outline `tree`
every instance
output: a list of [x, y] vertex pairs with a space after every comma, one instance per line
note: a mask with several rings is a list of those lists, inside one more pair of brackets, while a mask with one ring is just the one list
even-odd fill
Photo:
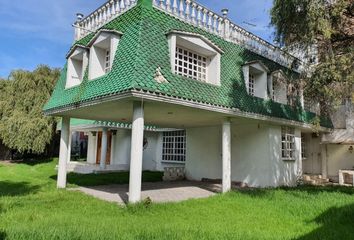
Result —
[[350, 0], [274, 0], [273, 6], [271, 10], [271, 23], [276, 29], [275, 36], [275, 40], [279, 42], [281, 46], [288, 47], [292, 47], [304, 52], [307, 59], [318, 59], [318, 63], [311, 67], [311, 74], [304, 74], [305, 84], [305, 97], [320, 103], [322, 113], [326, 114], [330, 114], [334, 106], [338, 104], [341, 100], [352, 98], [354, 83], [354, 1]]
[[40, 65], [32, 72], [20, 70], [13, 71], [10, 75], [9, 79], [0, 81], [0, 138], [7, 147], [17, 150], [22, 153], [26, 152], [31, 153], [43, 153], [47, 144], [51, 142], [54, 131], [55, 122], [55, 118], [44, 116], [42, 110], [43, 106], [48, 100], [54, 88], [54, 84], [58, 78], [60, 73], [58, 69], [52, 69], [47, 66]]

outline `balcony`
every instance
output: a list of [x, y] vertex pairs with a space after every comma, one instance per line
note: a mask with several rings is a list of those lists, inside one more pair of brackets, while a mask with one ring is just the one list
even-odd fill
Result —
[[[197, 2], [190, 0], [152, 0], [155, 8], [194, 26], [216, 35], [226, 40], [240, 45], [251, 51], [276, 62], [281, 65], [292, 68], [299, 72], [304, 69], [302, 63], [295, 57], [277, 47], [242, 28], [236, 24], [231, 22], [227, 17], [227, 11], [224, 11], [222, 16], [210, 10]], [[78, 40], [95, 31], [107, 23], [130, 9], [137, 4], [137, 0], [110, 0], [92, 13], [81, 20], [76, 22], [76, 28], [75, 39]]]

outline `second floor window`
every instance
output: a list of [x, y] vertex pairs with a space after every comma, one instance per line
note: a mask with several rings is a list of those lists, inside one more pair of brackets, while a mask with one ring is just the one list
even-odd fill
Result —
[[119, 33], [103, 30], [102, 30], [93, 38], [89, 44], [90, 46], [90, 54], [89, 75], [89, 79], [95, 79], [100, 77], [111, 72], [114, 58], [117, 51], [118, 46], [120, 37]]
[[168, 42], [169, 48], [171, 69], [172, 73], [190, 79], [205, 83], [214, 84], [212, 85], [220, 86], [221, 62], [221, 55], [223, 52], [219, 47], [203, 36], [194, 33], [182, 32], [173, 30], [168, 35]]
[[201, 55], [182, 47], [177, 46], [176, 48], [175, 67], [175, 73], [183, 76], [186, 77], [205, 82], [207, 81], [207, 67], [209, 59], [206, 57]]
[[107, 73], [111, 71], [111, 55], [110, 57], [111, 53], [110, 50], [106, 50], [105, 63], [105, 73]]
[[249, 87], [248, 85], [249, 90], [249, 94], [252, 96], [256, 95], [255, 94], [255, 77], [254, 75], [250, 73], [249, 76]]

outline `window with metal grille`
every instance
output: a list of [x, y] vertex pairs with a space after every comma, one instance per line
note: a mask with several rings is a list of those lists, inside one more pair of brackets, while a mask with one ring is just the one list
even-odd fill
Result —
[[104, 68], [105, 73], [107, 73], [111, 71], [111, 61], [110, 50], [106, 50], [105, 59], [105, 70]]
[[255, 77], [254, 75], [250, 73], [249, 76], [249, 83], [248, 85], [249, 93], [252, 97], [253, 96], [255, 95]]
[[281, 145], [282, 159], [285, 160], [295, 160], [295, 132], [294, 128], [288, 127], [282, 127], [281, 132]]
[[307, 151], [306, 142], [306, 138], [305, 134], [301, 134], [301, 153], [302, 159], [306, 159], [307, 157]]
[[175, 73], [182, 76], [194, 79], [195, 80], [206, 82], [207, 80], [207, 61], [208, 61], [207, 57], [206, 57], [194, 52], [178, 46], [176, 47], [175, 66]]
[[163, 148], [162, 159], [163, 161], [176, 162], [181, 162], [181, 163], [185, 162], [186, 158], [186, 132], [184, 131], [173, 131], [171, 132], [164, 132], [163, 135]]

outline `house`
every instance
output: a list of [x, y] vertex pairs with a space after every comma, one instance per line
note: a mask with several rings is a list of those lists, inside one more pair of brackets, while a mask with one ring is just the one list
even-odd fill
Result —
[[[75, 42], [67, 54], [67, 61], [53, 93], [44, 110], [47, 115], [62, 117], [61, 143], [58, 172], [58, 188], [65, 188], [71, 118], [131, 124], [129, 152], [126, 156], [130, 169], [129, 201], [134, 203], [140, 200], [144, 147], [144, 135], [153, 134], [143, 130], [145, 126], [156, 126], [169, 129], [183, 129], [162, 139], [162, 151], [166, 153], [165, 161], [178, 166], [183, 162], [187, 179], [199, 181], [204, 178], [221, 179], [223, 192], [230, 191], [232, 181], [241, 182], [253, 187], [272, 187], [284, 185], [295, 185], [302, 172], [301, 133], [312, 134], [316, 113], [305, 111], [300, 78], [301, 62], [294, 57], [233, 23], [228, 18], [226, 9], [221, 16], [196, 2], [188, 0], [114, 0], [106, 3], [85, 18], [80, 14], [76, 23]], [[100, 163], [102, 169], [107, 168], [109, 133], [113, 129], [109, 126], [102, 128]], [[319, 132], [328, 132], [332, 126], [330, 119], [321, 118]], [[123, 141], [119, 146], [129, 148]]]

